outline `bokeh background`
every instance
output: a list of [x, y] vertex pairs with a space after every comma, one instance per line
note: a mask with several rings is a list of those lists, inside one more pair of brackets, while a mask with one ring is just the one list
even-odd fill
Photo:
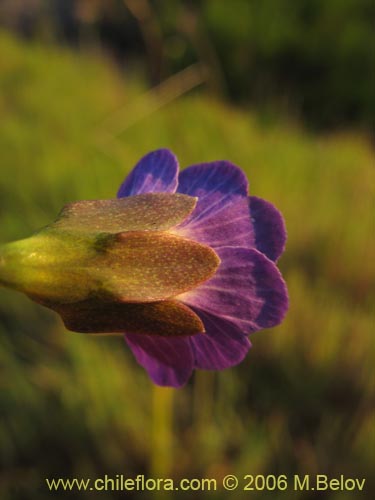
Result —
[[[23, 238], [53, 220], [63, 205], [73, 200], [113, 197], [123, 178], [141, 156], [152, 149], [169, 146], [178, 156], [182, 165], [225, 158], [243, 167], [249, 176], [251, 193], [273, 202], [285, 215], [289, 238], [286, 251], [279, 264], [289, 286], [291, 308], [282, 326], [252, 335], [253, 348], [242, 365], [220, 373], [198, 372], [183, 390], [155, 389], [120, 338], [88, 336], [67, 332], [56, 315], [12, 291], [0, 289], [0, 495], [2, 500], [48, 499], [52, 497], [93, 498], [93, 492], [50, 493], [44, 478], [125, 476], [222, 478], [226, 474], [287, 474], [323, 474], [367, 479], [365, 493], [325, 492], [250, 492], [255, 499], [368, 499], [374, 493], [375, 231], [375, 172], [372, 130], [374, 115], [374, 49], [372, 0], [198, 0], [194, 1], [122, 0], [1, 0], [0, 9], [0, 242]], [[195, 498], [245, 498], [240, 490], [233, 493], [194, 493]], [[101, 492], [97, 497], [110, 500], [124, 497], [124, 492]], [[153, 493], [126, 493], [127, 498], [153, 498]]]

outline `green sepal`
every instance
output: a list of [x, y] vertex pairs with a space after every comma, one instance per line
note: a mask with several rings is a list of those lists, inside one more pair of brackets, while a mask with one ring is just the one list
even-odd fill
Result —
[[132, 333], [173, 337], [178, 336], [189, 336], [204, 332], [204, 326], [199, 317], [188, 307], [176, 300], [169, 300], [150, 303], [136, 304], [103, 301], [93, 299], [71, 304], [44, 304], [59, 313], [67, 329], [77, 332], [94, 334], [101, 333]]
[[155, 193], [114, 200], [99, 200], [74, 203], [65, 207], [56, 221], [30, 238], [0, 246], [0, 284], [22, 291], [36, 301], [60, 313], [68, 328], [88, 332], [132, 331], [139, 333], [166, 335], [192, 335], [203, 331], [202, 322], [193, 311], [173, 298], [182, 293], [195, 288], [214, 274], [220, 262], [216, 253], [209, 247], [174, 234], [168, 231], [185, 219], [195, 207], [196, 199], [185, 195], [160, 193]]
[[97, 254], [92, 263], [102, 284], [103, 290], [120, 302], [151, 302], [170, 298], [192, 289], [208, 279], [214, 274], [219, 264], [219, 260], [216, 253], [209, 247], [188, 239], [166, 232], [134, 231], [116, 234], [111, 241], [108, 240], [102, 252]]
[[197, 198], [177, 193], [149, 193], [115, 199], [81, 201], [68, 204], [63, 208], [55, 222], [48, 227], [62, 230], [89, 233], [117, 233], [127, 231], [152, 230], [161, 231], [169, 229], [185, 220], [196, 206]]

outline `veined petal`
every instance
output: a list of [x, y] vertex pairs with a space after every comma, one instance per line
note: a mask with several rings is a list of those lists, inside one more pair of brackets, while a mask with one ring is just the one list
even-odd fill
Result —
[[[254, 246], [253, 230], [248, 209], [248, 202], [246, 198], [235, 196], [231, 199], [231, 197], [227, 198], [225, 203], [219, 211], [213, 212], [201, 218], [195, 218], [196, 211], [184, 222], [171, 230], [174, 233], [194, 240], [207, 245], [215, 249], [225, 246], [245, 247], [250, 248]], [[196, 210], [202, 209], [204, 205], [214, 203], [215, 195], [208, 196], [202, 201], [198, 201]]]
[[[197, 196], [202, 199], [207, 195], [215, 193], [219, 195], [221, 200], [230, 194], [236, 194], [246, 196], [248, 191], [248, 181], [243, 171], [238, 167], [227, 160], [218, 161], [203, 163], [190, 166], [180, 172], [178, 183], [178, 192], [193, 196]], [[213, 206], [209, 208], [215, 209]]]
[[146, 155], [140, 160], [121, 185], [117, 194], [118, 197], [125, 197], [143, 193], [160, 192], [164, 192], [175, 193], [177, 186], [179, 165], [176, 157], [169, 149], [159, 149]]
[[139, 364], [144, 367], [155, 384], [163, 386], [181, 387], [187, 382], [193, 371], [194, 361], [192, 349], [188, 338], [178, 338], [168, 339], [164, 337], [155, 337], [132, 334], [126, 334], [125, 337], [127, 342]]
[[173, 231], [215, 248], [223, 246], [236, 246], [249, 247], [253, 246], [253, 231], [250, 218], [247, 197], [248, 182], [245, 175], [239, 168], [227, 161], [214, 162], [196, 165], [189, 167], [180, 173], [178, 191], [187, 194], [198, 197], [198, 203], [191, 216]]
[[281, 214], [274, 205], [260, 198], [253, 196], [249, 197], [249, 206], [251, 218], [253, 226], [254, 241], [254, 245], [258, 250], [266, 255], [270, 260], [277, 261], [285, 248], [286, 234], [285, 222]]
[[285, 283], [279, 271], [274, 263], [257, 250], [231, 247], [223, 247], [215, 250], [221, 259], [221, 264], [213, 277], [195, 289], [178, 296], [177, 299], [195, 308], [212, 314], [230, 321], [245, 333], [250, 333], [260, 329], [275, 326], [281, 322], [288, 308], [288, 297]]
[[247, 354], [251, 346], [249, 339], [232, 323], [222, 318], [207, 313], [200, 310], [199, 314], [205, 326], [206, 333], [189, 338], [193, 349], [195, 362], [195, 368], [209, 370], [221, 370], [235, 365], [241, 362]]

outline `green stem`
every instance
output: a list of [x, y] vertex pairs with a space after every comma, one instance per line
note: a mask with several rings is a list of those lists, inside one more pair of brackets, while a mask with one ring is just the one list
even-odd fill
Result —
[[211, 436], [208, 430], [212, 425], [212, 422], [214, 418], [214, 392], [215, 376], [214, 372], [206, 371], [197, 371], [195, 374], [193, 398], [193, 407], [194, 437], [194, 443], [196, 459], [196, 465], [204, 464], [210, 453], [211, 441]]
[[173, 457], [173, 400], [175, 389], [167, 388], [157, 386], [153, 386], [152, 393], [152, 433], [151, 472], [151, 477], [155, 479], [171, 477]]
[[20, 284], [22, 273], [23, 264], [27, 259], [29, 238], [17, 241], [0, 245], [0, 285], [22, 291], [22, 287]]
[[0, 285], [22, 292], [32, 297], [38, 297], [57, 302], [70, 302], [86, 298], [89, 292], [90, 282], [90, 275], [85, 270], [85, 265], [91, 254], [90, 240], [65, 234], [60, 235], [52, 231], [44, 230], [28, 238], [0, 245]]

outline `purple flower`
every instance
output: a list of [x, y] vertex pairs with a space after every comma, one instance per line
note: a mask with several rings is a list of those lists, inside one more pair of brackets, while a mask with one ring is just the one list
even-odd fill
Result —
[[288, 307], [287, 289], [275, 263], [285, 247], [285, 228], [281, 215], [271, 204], [255, 197], [248, 197], [248, 184], [244, 173], [237, 167], [225, 161], [194, 165], [179, 173], [177, 160], [170, 151], [162, 149], [150, 153], [140, 161], [121, 186], [116, 199], [80, 201], [65, 206], [55, 221], [28, 238], [0, 246], [0, 284], [21, 291], [37, 302], [59, 313], [68, 329], [85, 333], [125, 333], [126, 340], [138, 361], [147, 371], [155, 384], [179, 387], [186, 383], [194, 369], [220, 370], [242, 362], [251, 345], [247, 334], [280, 324]]
[[144, 156], [122, 184], [118, 192], [119, 198], [148, 193], [180, 193], [198, 198], [195, 209], [183, 222], [176, 225], [169, 232], [210, 247], [220, 259], [220, 264], [214, 275], [194, 288], [174, 296], [173, 300], [183, 304], [197, 315], [203, 323], [205, 332], [193, 335], [175, 336], [148, 335], [136, 333], [125, 333], [126, 340], [137, 360], [147, 371], [152, 380], [158, 385], [179, 387], [186, 383], [194, 369], [219, 370], [234, 366], [243, 360], [251, 346], [247, 335], [258, 330], [275, 326], [281, 322], [288, 308], [288, 297], [286, 285], [275, 263], [284, 249], [286, 237], [285, 225], [280, 212], [271, 204], [259, 198], [248, 195], [248, 183], [243, 171], [226, 160], [194, 165], [180, 172], [176, 157], [168, 149], [160, 149]]

